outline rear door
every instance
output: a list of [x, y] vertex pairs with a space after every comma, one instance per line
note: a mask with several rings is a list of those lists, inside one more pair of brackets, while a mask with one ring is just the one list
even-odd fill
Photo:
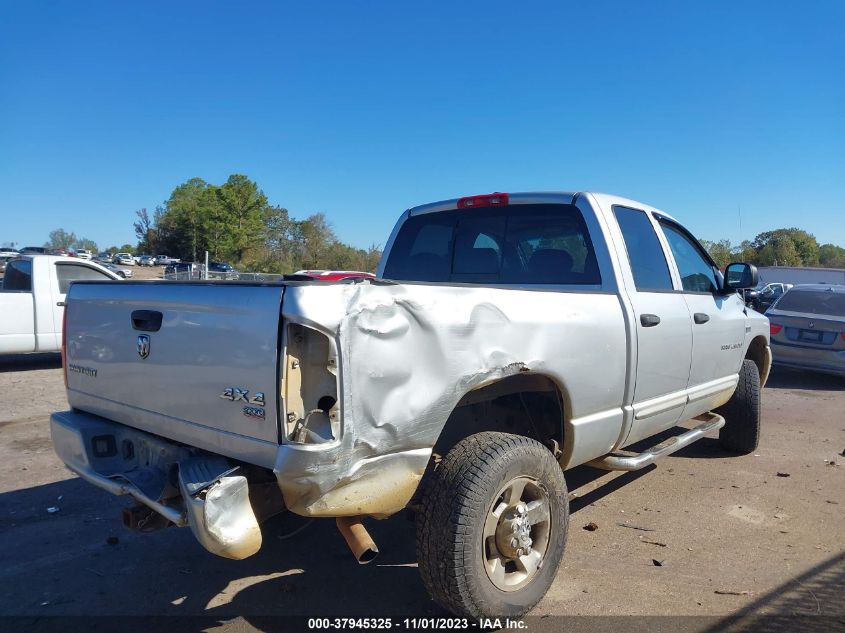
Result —
[[155, 429], [167, 436], [169, 427], [189, 428], [194, 426], [276, 443], [278, 439], [277, 410], [278, 337], [282, 286], [164, 282], [122, 282], [103, 284], [74, 283], [68, 302], [68, 366], [75, 365], [80, 370], [68, 372], [69, 400], [71, 405], [140, 428]]
[[32, 290], [33, 265], [31, 259], [17, 259], [8, 261], [3, 282], [3, 291], [0, 295], [0, 353], [26, 353], [36, 351], [36, 331], [37, 327], [34, 294]]
[[675, 292], [669, 266], [652, 220], [644, 210], [615, 205], [613, 212], [622, 235], [631, 271], [622, 268], [627, 294], [634, 310], [637, 341], [636, 380], [633, 400], [634, 418], [630, 432], [625, 443], [629, 444], [675, 425], [679, 420], [686, 404], [686, 395], [692, 351], [692, 328], [688, 310], [682, 294]]

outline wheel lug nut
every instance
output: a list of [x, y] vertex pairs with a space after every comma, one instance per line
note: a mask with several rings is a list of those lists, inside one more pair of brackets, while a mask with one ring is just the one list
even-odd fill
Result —
[[513, 548], [517, 548], [519, 546], [519, 542], [518, 539], [515, 538], [511, 540], [511, 545]]

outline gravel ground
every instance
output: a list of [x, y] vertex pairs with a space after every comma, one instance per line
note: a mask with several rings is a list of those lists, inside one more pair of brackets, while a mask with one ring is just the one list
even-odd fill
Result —
[[[718, 630], [747, 624], [758, 614], [834, 616], [833, 625], [845, 623], [845, 484], [845, 380], [811, 374], [775, 371], [764, 393], [764, 434], [758, 452], [741, 458], [722, 452], [713, 438], [707, 438], [643, 471], [623, 475], [580, 468], [567, 473], [573, 509], [565, 561], [553, 587], [532, 615], [697, 615], [680, 628]], [[307, 521], [294, 515], [276, 517], [265, 525], [263, 550], [246, 561], [229, 561], [207, 554], [186, 529], [173, 528], [151, 534], [130, 533], [120, 526], [120, 509], [128, 503], [82, 482], [63, 467], [50, 449], [48, 413], [67, 407], [58, 355], [4, 357], [0, 366], [0, 614], [25, 616], [82, 615], [150, 616], [206, 615], [224, 623], [212, 630], [249, 630], [262, 627], [260, 616], [288, 614], [357, 616], [442, 615], [428, 598], [417, 575], [412, 524], [402, 516], [368, 524], [383, 554], [370, 566], [358, 567], [330, 520], [315, 521], [291, 537]], [[804, 629], [804, 621], [781, 630]]]

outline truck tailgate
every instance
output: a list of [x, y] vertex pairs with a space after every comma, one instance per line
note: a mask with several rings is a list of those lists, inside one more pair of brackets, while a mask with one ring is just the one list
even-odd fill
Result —
[[183, 441], [195, 429], [200, 436], [213, 437], [205, 431], [212, 430], [265, 442], [279, 443], [279, 429], [277, 416], [279, 319], [284, 288], [277, 285], [251, 285], [232, 283], [139, 282], [135, 283], [74, 283], [67, 300], [67, 360], [68, 398], [71, 406]]

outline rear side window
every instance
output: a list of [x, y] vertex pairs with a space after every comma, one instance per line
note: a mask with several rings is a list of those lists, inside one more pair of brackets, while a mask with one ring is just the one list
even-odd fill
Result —
[[614, 214], [623, 236], [629, 261], [634, 278], [636, 289], [640, 291], [659, 290], [672, 290], [673, 286], [667, 262], [659, 240], [652, 224], [644, 211], [614, 205]]
[[56, 264], [60, 293], [65, 294], [68, 292], [71, 282], [84, 280], [97, 281], [110, 280], [110, 277], [99, 271], [84, 265], [64, 264]]
[[845, 317], [845, 293], [837, 293], [832, 291], [812, 290], [790, 290], [783, 295], [773, 308], [780, 310], [840, 317]]
[[446, 281], [470, 283], [529, 285], [601, 285], [601, 279], [593, 246], [581, 211], [572, 205], [550, 204], [486, 207], [425, 214], [409, 217], [398, 233], [384, 270], [384, 278], [411, 281]]
[[3, 285], [4, 290], [27, 292], [32, 292], [32, 264], [31, 260], [25, 259], [10, 261], [7, 265], [4, 276]]

